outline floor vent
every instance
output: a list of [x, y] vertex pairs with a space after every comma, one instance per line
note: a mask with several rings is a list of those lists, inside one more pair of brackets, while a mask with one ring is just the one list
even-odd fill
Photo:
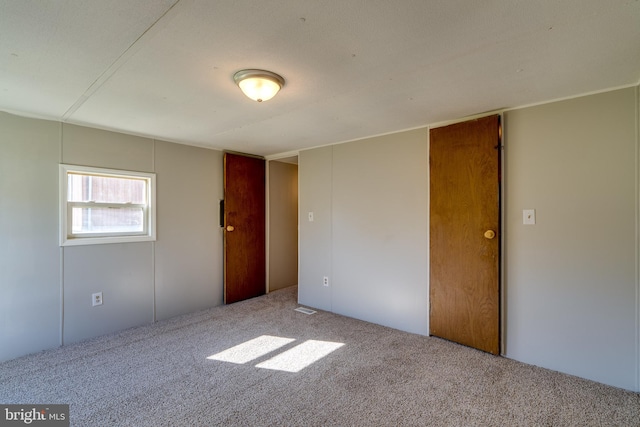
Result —
[[317, 312], [308, 308], [303, 307], [299, 307], [294, 310], [308, 315], [310, 315], [315, 313]]

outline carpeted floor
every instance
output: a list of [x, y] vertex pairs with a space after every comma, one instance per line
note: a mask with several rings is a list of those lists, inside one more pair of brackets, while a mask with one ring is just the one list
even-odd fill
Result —
[[[436, 338], [415, 335], [324, 312], [308, 315], [296, 311], [296, 287], [228, 306], [223, 306], [9, 361], [0, 364], [0, 404], [70, 403], [71, 426], [126, 426], [446, 426], [640, 426], [640, 395], [494, 356]], [[265, 335], [284, 343], [283, 347], [243, 363], [236, 363], [245, 351], [219, 353]], [[310, 357], [323, 349], [323, 342], [332, 343], [332, 352], [297, 372], [264, 368], [262, 362], [273, 367], [282, 357], [284, 370], [298, 365], [296, 355]]]

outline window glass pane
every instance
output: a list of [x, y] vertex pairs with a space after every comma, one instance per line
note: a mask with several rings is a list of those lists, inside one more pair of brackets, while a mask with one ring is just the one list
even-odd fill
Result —
[[73, 173], [69, 173], [68, 178], [68, 189], [67, 193], [68, 201], [81, 202], [116, 203], [123, 203], [146, 204], [146, 181], [143, 179], [112, 177], [86, 174]]
[[102, 207], [98, 208], [94, 207], [74, 207], [72, 210], [72, 234], [93, 233], [109, 233], [132, 232], [144, 232], [144, 212], [142, 208], [136, 207], [110, 208]]

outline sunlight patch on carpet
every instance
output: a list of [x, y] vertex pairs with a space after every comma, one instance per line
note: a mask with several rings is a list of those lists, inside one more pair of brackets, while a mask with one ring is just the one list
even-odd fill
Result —
[[332, 342], [312, 340], [309, 340], [295, 347], [277, 355], [270, 359], [255, 366], [260, 368], [290, 372], [298, 372], [326, 356], [344, 345], [343, 343]]
[[[315, 340], [307, 340], [263, 362], [259, 363], [254, 367], [296, 373], [325, 357], [345, 344], [344, 343]], [[297, 340], [291, 338], [284, 338], [275, 336], [263, 335], [208, 357], [206, 359], [240, 364], [245, 364], [279, 349]]]
[[317, 312], [313, 310], [305, 307], [299, 307], [293, 310], [295, 311], [309, 315], [316, 313]]
[[263, 356], [280, 348], [296, 340], [295, 339], [278, 337], [274, 336], [263, 335], [208, 357], [209, 360], [215, 360], [239, 364], [244, 364]]

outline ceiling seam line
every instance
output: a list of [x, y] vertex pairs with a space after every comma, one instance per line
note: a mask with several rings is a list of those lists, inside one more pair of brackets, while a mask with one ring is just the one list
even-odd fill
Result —
[[[174, 4], [170, 7], [156, 20], [134, 41], [118, 57], [104, 72], [99, 75], [96, 79], [84, 92], [76, 101], [62, 116], [62, 121], [67, 122], [70, 117], [98, 90], [113, 76], [118, 69], [126, 63], [128, 59], [132, 57], [137, 51], [143, 40], [156, 34], [162, 27], [157, 25], [162, 21], [170, 22], [164, 19], [179, 5], [181, 6], [191, 1], [189, 0], [176, 0]], [[171, 15], [175, 15], [173, 12]]]

